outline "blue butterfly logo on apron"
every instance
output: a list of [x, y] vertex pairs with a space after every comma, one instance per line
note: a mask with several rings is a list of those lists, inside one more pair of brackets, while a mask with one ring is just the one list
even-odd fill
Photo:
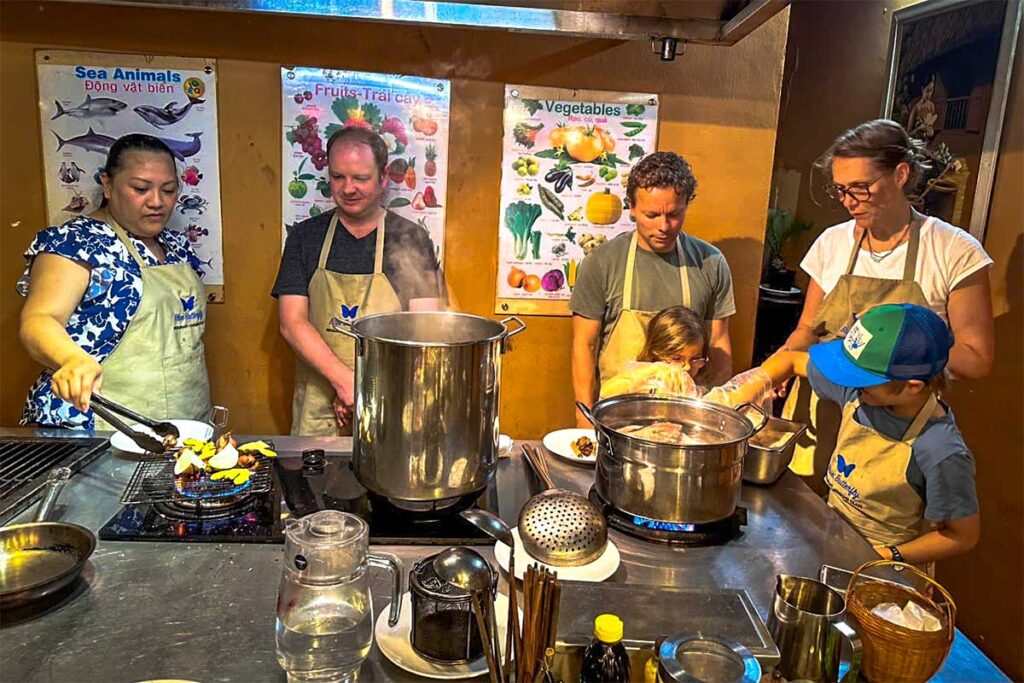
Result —
[[843, 455], [841, 454], [837, 454], [837, 469], [844, 478], [848, 478], [852, 473], [856, 467], [856, 463], [847, 463]]
[[346, 319], [350, 320], [356, 318], [358, 313], [359, 305], [355, 305], [350, 307], [344, 304], [341, 304], [341, 315], [342, 319]]
[[196, 299], [195, 295], [191, 295], [187, 297], [179, 297], [184, 312], [190, 312], [194, 310]]

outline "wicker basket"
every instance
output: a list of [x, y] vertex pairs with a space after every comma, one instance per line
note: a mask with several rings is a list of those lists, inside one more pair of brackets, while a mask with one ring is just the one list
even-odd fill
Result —
[[[854, 622], [863, 642], [863, 657], [860, 674], [867, 680], [878, 683], [913, 683], [927, 681], [941, 668], [950, 650], [954, 636], [956, 606], [948, 591], [926, 574], [911, 565], [889, 560], [878, 560], [864, 563], [853, 573], [847, 588], [847, 612]], [[941, 621], [942, 629], [932, 632], [917, 631], [897, 625], [871, 613], [871, 609], [883, 602], [893, 602], [903, 607], [908, 600], [913, 600]], [[867, 570], [883, 566], [902, 567], [925, 581], [945, 598], [945, 602], [938, 603], [928, 596], [912, 588], [874, 580], [861, 575]]]

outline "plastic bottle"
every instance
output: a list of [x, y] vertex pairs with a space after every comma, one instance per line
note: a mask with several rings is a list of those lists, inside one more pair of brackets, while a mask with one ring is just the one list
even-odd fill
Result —
[[602, 614], [595, 619], [594, 630], [594, 638], [585, 651], [582, 665], [580, 683], [628, 683], [630, 679], [630, 661], [627, 651], [621, 642], [623, 635], [623, 621], [614, 614]]

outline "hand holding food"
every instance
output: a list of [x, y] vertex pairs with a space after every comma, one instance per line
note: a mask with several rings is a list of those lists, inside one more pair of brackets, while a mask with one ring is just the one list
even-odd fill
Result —
[[74, 356], [55, 371], [51, 379], [51, 383], [54, 393], [60, 398], [73, 404], [79, 411], [84, 412], [88, 410], [92, 393], [100, 389], [102, 384], [102, 368], [96, 360], [83, 352]]

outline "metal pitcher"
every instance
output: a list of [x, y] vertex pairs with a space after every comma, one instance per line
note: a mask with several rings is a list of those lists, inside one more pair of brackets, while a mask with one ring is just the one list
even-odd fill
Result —
[[806, 681], [836, 683], [839, 679], [841, 646], [843, 638], [849, 642], [851, 649], [850, 667], [843, 681], [856, 681], [860, 665], [862, 648], [859, 636], [843, 619], [846, 602], [840, 593], [820, 582], [807, 578], [778, 574], [772, 610], [768, 622], [768, 627], [780, 652], [780, 660], [776, 671], [789, 681]]

